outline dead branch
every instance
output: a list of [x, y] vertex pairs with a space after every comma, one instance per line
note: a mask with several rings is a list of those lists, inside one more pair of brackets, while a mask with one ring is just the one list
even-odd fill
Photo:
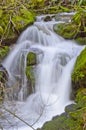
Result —
[[28, 126], [34, 130], [36, 130], [34, 128], [25, 121], [18, 116], [17, 115], [6, 108], [3, 108], [3, 109], [18, 119]]

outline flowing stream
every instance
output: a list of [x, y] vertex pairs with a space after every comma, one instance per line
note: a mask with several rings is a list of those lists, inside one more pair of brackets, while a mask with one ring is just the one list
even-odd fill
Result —
[[[64, 112], [65, 106], [69, 105], [70, 104], [74, 102], [70, 100], [71, 88], [71, 75], [73, 68], [75, 62], [77, 57], [83, 48], [83, 47], [78, 45], [72, 41], [68, 40], [65, 40], [61, 37], [55, 34], [53, 30], [53, 25], [60, 22], [64, 22], [62, 21], [55, 21], [53, 18], [52, 21], [46, 22], [43, 21], [43, 17], [39, 16], [34, 24], [26, 29], [21, 35], [17, 42], [17, 44], [12, 49], [10, 53], [6, 59], [4, 60], [2, 64], [6, 69], [9, 75], [7, 85], [10, 89], [11, 88], [16, 86], [15, 91], [14, 93], [10, 92], [9, 97], [11, 101], [7, 100], [4, 104], [5, 108], [6, 108], [17, 115], [20, 118], [26, 122], [23, 122], [17, 118], [12, 115], [11, 113], [7, 112], [6, 113], [4, 109], [5, 116], [4, 114], [2, 121], [0, 119], [1, 125], [5, 130], [9, 129], [10, 130], [30, 130], [40, 128], [47, 121], [51, 120], [54, 116], [59, 115], [63, 112]], [[27, 55], [29, 52], [33, 52], [36, 54], [37, 58], [37, 64], [33, 67], [33, 71], [35, 78], [35, 82], [34, 91], [29, 95], [27, 91], [31, 87], [28, 83], [25, 71], [27, 63]], [[28, 123], [31, 127], [27, 126]], [[20, 87], [22, 89], [17, 89]]]

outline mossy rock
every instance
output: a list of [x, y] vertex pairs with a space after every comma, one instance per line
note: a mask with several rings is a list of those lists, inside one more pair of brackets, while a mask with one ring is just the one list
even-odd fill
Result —
[[33, 66], [30, 66], [26, 67], [26, 75], [28, 79], [31, 83], [31, 86], [34, 86], [35, 80], [33, 69]]
[[80, 44], [85, 44], [86, 46], [86, 16], [85, 9], [81, 9], [76, 12], [78, 13], [75, 13], [75, 15], [71, 17], [71, 22], [67, 23], [68, 22], [64, 23], [61, 23], [54, 26], [54, 28], [55, 32], [63, 37], [63, 38], [68, 39], [74, 39]]
[[46, 16], [44, 19], [45, 22], [51, 21], [53, 19], [49, 16]]
[[86, 107], [86, 88], [80, 88], [77, 92], [75, 101], [76, 101], [78, 108]]
[[79, 89], [86, 88], [86, 57], [85, 59], [86, 55], [86, 47], [80, 54], [77, 58], [74, 68], [73, 72], [72, 73], [72, 88], [74, 96], [75, 96], [78, 90]]
[[79, 37], [74, 40], [81, 45], [86, 45], [86, 37]]
[[61, 23], [59, 24], [54, 26], [54, 31], [58, 34], [62, 36], [63, 38], [68, 39], [74, 39], [75, 36], [77, 32], [77, 26], [70, 23]]
[[29, 90], [31, 91], [30, 94], [33, 90], [32, 89], [34, 89], [35, 81], [34, 69], [37, 63], [37, 57], [35, 53], [31, 52], [29, 54], [28, 52], [27, 59], [27, 64], [26, 71], [26, 75], [29, 81], [30, 86], [31, 84], [30, 88], [33, 88], [31, 89]]
[[[85, 124], [83, 120], [83, 115], [85, 111], [85, 108], [84, 110], [74, 113], [71, 113], [70, 116], [69, 114], [67, 118], [65, 115], [62, 115], [60, 116], [56, 119], [46, 123], [42, 128], [43, 129], [37, 129], [40, 130], [83, 130], [84, 124]], [[80, 117], [79, 117], [81, 114], [82, 112], [82, 116]]]
[[36, 64], [37, 60], [36, 54], [32, 52], [30, 52], [27, 56], [27, 66], [37, 65]]

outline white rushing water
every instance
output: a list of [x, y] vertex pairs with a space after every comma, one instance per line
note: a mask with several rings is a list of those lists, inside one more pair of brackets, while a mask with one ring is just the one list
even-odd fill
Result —
[[[8, 85], [11, 86], [16, 83], [17, 79], [21, 79], [21, 89], [17, 92], [16, 96], [18, 101], [14, 101], [14, 103], [10, 104], [11, 108], [11, 111], [16, 109], [16, 114], [22, 119], [34, 128], [36, 129], [42, 126], [45, 122], [50, 120], [55, 116], [60, 114], [65, 111], [64, 110], [65, 106], [69, 105], [70, 104], [74, 102], [70, 100], [71, 86], [71, 75], [75, 61], [78, 55], [82, 49], [83, 48], [72, 41], [68, 40], [65, 40], [59, 36], [54, 33], [53, 29], [53, 25], [60, 22], [53, 21], [55, 20], [49, 22], [45, 22], [40, 18], [42, 17], [38, 17], [38, 21], [35, 22], [32, 26], [27, 28], [21, 35], [17, 43], [8, 56], [4, 61], [2, 64], [6, 69], [9, 75], [8, 81]], [[35, 67], [34, 71], [35, 79], [35, 88], [34, 92], [30, 95], [28, 95], [27, 91], [28, 87], [27, 78], [25, 74], [26, 63], [27, 53], [32, 52], [36, 53], [37, 57], [38, 63]], [[15, 130], [32, 130], [32, 128], [31, 128], [20, 121], [18, 119], [14, 118], [8, 114], [8, 119], [10, 122], [10, 124], [6, 122], [6, 126], [2, 122], [2, 126], [6, 128], [4, 129]], [[9, 108], [10, 109], [6, 104], [5, 107]], [[23, 99], [26, 98], [25, 102]]]

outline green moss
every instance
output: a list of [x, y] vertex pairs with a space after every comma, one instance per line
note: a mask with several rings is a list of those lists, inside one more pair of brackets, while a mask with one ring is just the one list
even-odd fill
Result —
[[82, 130], [83, 129], [82, 122], [83, 124], [83, 119], [82, 121], [80, 116], [78, 121], [77, 118], [75, 121], [74, 115], [76, 117], [77, 114], [79, 117], [79, 112], [78, 114], [74, 113], [76, 114], [72, 113], [74, 114], [71, 113], [71, 117], [67, 117], [63, 115], [60, 116], [56, 119], [49, 122], [45, 124], [41, 130]]
[[74, 39], [80, 44], [85, 44], [86, 46], [86, 16], [85, 9], [83, 8], [79, 8], [79, 9], [72, 18], [71, 21], [71, 23], [65, 23], [57, 25], [56, 25], [54, 29], [56, 33], [62, 36], [63, 38], [68, 39]]
[[78, 37], [76, 40], [76, 42], [82, 45], [86, 45], [86, 37]]
[[27, 64], [26, 71], [26, 75], [29, 81], [30, 80], [31, 81], [31, 85], [34, 86], [35, 82], [34, 69], [35, 64], [36, 66], [36, 62], [37, 58], [36, 60], [36, 54], [32, 52], [30, 52], [27, 56]]
[[77, 92], [76, 99], [75, 100], [77, 104], [78, 102], [78, 106], [82, 107], [86, 107], [86, 88], [82, 88], [84, 89], [79, 89]]
[[75, 37], [77, 30], [75, 29], [77, 29], [76, 25], [74, 25], [70, 23], [60, 23], [62, 24], [55, 25], [54, 29], [56, 33], [62, 36], [63, 38], [68, 39], [73, 39]]
[[17, 37], [20, 33], [20, 32], [26, 28], [27, 26], [32, 24], [35, 20], [35, 14], [31, 11], [28, 10], [26, 6], [25, 4], [24, 6], [25, 3], [22, 4], [21, 2], [17, 3], [17, 0], [15, 3], [15, 1], [13, 2], [5, 3], [5, 6], [3, 3], [3, 6], [0, 6], [0, 35], [1, 41], [4, 41], [4, 39], [8, 39]]
[[35, 82], [34, 72], [33, 71], [33, 67], [32, 66], [28, 66], [27, 68], [26, 66], [26, 75], [29, 81], [30, 79], [31, 82], [31, 86], [34, 86]]
[[3, 46], [5, 47], [0, 48], [0, 61], [7, 55], [9, 51], [9, 47], [7, 46]]
[[76, 82], [80, 80], [85, 78], [86, 74], [86, 57], [85, 59], [86, 55], [86, 48], [85, 48], [78, 57], [76, 61], [72, 75], [72, 81]]
[[3, 11], [4, 10], [0, 9], [0, 19], [2, 17]]
[[34, 14], [33, 14], [29, 11], [27, 9], [21, 8], [18, 15], [14, 15], [12, 19], [14, 24], [15, 24], [15, 26], [16, 30], [20, 30], [27, 26], [28, 25], [34, 22], [35, 16], [34, 18]]
[[59, 6], [59, 10], [60, 8], [62, 12], [70, 12], [70, 9], [66, 7], [62, 6]]
[[3, 34], [4, 31], [2, 27], [0, 25], [0, 34]]
[[3, 72], [0, 71], [0, 82], [2, 80]]
[[31, 66], [36, 64], [36, 54], [32, 52], [30, 52], [27, 56], [27, 66]]

